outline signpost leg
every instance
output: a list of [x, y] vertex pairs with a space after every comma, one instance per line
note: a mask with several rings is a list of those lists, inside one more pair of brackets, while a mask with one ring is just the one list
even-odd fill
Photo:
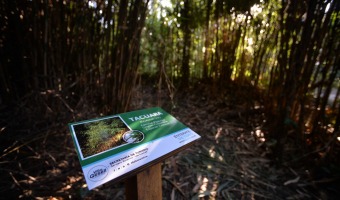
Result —
[[125, 192], [126, 200], [161, 200], [162, 198], [162, 182], [161, 167], [161, 163], [157, 163], [136, 175], [126, 180], [125, 185]]

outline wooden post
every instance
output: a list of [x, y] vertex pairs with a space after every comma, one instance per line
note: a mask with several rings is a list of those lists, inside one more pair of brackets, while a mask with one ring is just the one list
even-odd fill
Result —
[[126, 200], [161, 200], [162, 198], [162, 180], [161, 167], [161, 163], [158, 163], [148, 168], [136, 175], [126, 180], [125, 185], [125, 192]]

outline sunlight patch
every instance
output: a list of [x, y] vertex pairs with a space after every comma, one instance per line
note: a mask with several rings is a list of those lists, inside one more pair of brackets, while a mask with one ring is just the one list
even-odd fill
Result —
[[257, 130], [256, 129], [254, 133], [252, 130], [251, 134], [255, 136], [260, 142], [265, 142], [265, 138], [264, 133], [262, 130], [258, 129]]

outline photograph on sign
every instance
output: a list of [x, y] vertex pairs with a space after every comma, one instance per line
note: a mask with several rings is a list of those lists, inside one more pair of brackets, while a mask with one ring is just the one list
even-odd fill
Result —
[[80, 151], [81, 157], [84, 159], [91, 156], [104, 152], [110, 149], [118, 147], [129, 142], [126, 139], [126, 134], [132, 132], [123, 121], [118, 117], [109, 118], [77, 124], [73, 126], [76, 139], [78, 143]]
[[141, 168], [182, 148], [200, 138], [199, 135], [179, 121], [174, 117], [159, 107], [146, 109], [140, 110], [94, 119], [71, 123], [69, 125], [70, 130], [84, 175], [88, 188], [92, 189], [109, 181], [118, 179]]

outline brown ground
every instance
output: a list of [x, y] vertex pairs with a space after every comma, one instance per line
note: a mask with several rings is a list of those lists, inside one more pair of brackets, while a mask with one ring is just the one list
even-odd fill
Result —
[[[178, 92], [172, 102], [166, 87], [159, 93], [155, 87], [138, 87], [132, 104], [133, 109], [137, 109], [160, 106], [201, 135], [202, 139], [190, 148], [164, 161], [163, 166], [163, 193], [164, 199], [301, 199], [331, 199], [339, 194], [339, 179], [321, 175], [317, 179], [314, 171], [307, 165], [285, 162], [280, 165], [276, 165], [267, 157], [270, 153], [260, 138], [256, 134], [261, 135], [264, 131], [263, 121], [265, 117], [261, 110], [260, 101], [245, 100], [242, 96], [248, 96], [256, 100], [256, 94], [250, 94], [249, 88], [240, 88], [236, 90], [229, 90], [233, 93], [215, 92], [208, 87], [202, 85], [183, 92]], [[0, 136], [1, 142], [0, 170], [2, 178], [0, 180], [0, 199], [124, 199], [124, 183], [108, 183], [91, 191], [87, 190], [68, 127], [67, 123], [81, 119], [88, 119], [97, 117], [101, 114], [88, 108], [86, 102], [80, 107], [72, 107], [63, 101], [58, 109], [65, 108], [63, 113], [54, 112], [49, 100], [32, 95], [29, 99], [14, 109], [1, 107]], [[34, 98], [43, 99], [46, 104], [46, 108], [39, 108], [31, 102]], [[287, 150], [293, 153], [298, 149], [292, 148]], [[256, 105], [256, 109], [249, 110], [250, 106]]]

